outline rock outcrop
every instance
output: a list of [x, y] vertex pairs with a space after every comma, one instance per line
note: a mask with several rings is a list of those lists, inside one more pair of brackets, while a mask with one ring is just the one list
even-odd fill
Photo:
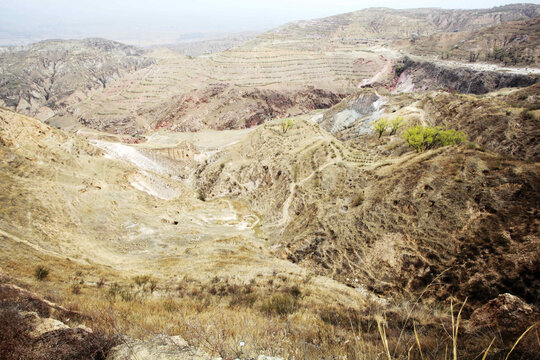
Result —
[[475, 310], [470, 317], [467, 330], [472, 333], [477, 333], [491, 331], [498, 333], [505, 339], [515, 339], [521, 335], [526, 329], [530, 325], [534, 324], [540, 316], [538, 310], [518, 297], [508, 293], [504, 293]]
[[202, 351], [192, 347], [183, 339], [179, 336], [168, 336], [162, 335], [147, 341], [133, 340], [126, 340], [121, 344], [112, 349], [106, 360], [143, 360], [147, 359], [158, 360], [221, 360], [221, 357], [213, 357]]
[[110, 348], [118, 342], [115, 338], [98, 331], [93, 331], [82, 324], [84, 316], [79, 313], [68, 310], [43, 298], [36, 294], [9, 283], [7, 278], [2, 277], [0, 281], [0, 358], [7, 360], [56, 359], [60, 360], [77, 359], [104, 359]]

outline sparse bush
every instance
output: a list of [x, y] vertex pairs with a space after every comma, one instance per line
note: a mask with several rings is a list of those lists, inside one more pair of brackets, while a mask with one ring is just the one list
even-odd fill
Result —
[[157, 280], [153, 279], [150, 280], [150, 284], [149, 288], [151, 293], [153, 293], [157, 287]]
[[205, 201], [205, 197], [203, 193], [199, 193], [197, 197], [199, 200], [204, 201]]
[[419, 125], [407, 129], [404, 133], [403, 136], [408, 145], [414, 148], [418, 152], [420, 152], [441, 146], [445, 146], [463, 143], [467, 138], [463, 132], [452, 129], [446, 130], [441, 127], [432, 127], [428, 126], [424, 127]]
[[294, 312], [296, 305], [296, 300], [294, 296], [288, 293], [278, 293], [273, 295], [268, 299], [261, 304], [261, 310], [267, 314], [280, 315], [286, 315]]
[[113, 302], [119, 297], [124, 301], [131, 301], [135, 299], [135, 294], [128, 288], [120, 286], [118, 283], [114, 283], [110, 285], [107, 295], [109, 301]]
[[534, 118], [533, 114], [530, 110], [524, 109], [520, 114], [521, 119], [524, 120], [530, 120]]
[[281, 125], [283, 133], [285, 133], [292, 127], [294, 123], [292, 119], [288, 118], [282, 120]]
[[299, 298], [302, 296], [302, 292], [298, 286], [296, 285], [294, 285], [287, 289], [287, 292], [295, 298]]
[[140, 275], [142, 276], [137, 276], [133, 277], [133, 282], [139, 286], [143, 286], [151, 280], [151, 277], [148, 275]]
[[249, 308], [251, 308], [257, 300], [258, 296], [257, 294], [253, 293], [240, 293], [236, 294], [233, 294], [229, 302], [229, 307], [234, 307], [241, 306]]
[[374, 123], [373, 127], [377, 134], [378, 134], [378, 138], [380, 139], [385, 131], [387, 130], [389, 126], [389, 122], [388, 119], [384, 118], [380, 118]]
[[40, 281], [41, 281], [48, 277], [49, 273], [50, 272], [48, 268], [45, 267], [40, 265], [35, 270], [34, 274], [36, 279]]
[[173, 299], [169, 298], [163, 302], [163, 307], [166, 312], [173, 313], [178, 311], [179, 309], [179, 304], [176, 303]]

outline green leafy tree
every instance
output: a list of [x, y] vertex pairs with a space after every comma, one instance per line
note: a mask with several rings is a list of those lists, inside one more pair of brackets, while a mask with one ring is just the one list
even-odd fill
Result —
[[408, 145], [414, 148], [418, 152], [420, 152], [441, 146], [445, 146], [463, 143], [467, 138], [463, 132], [452, 129], [445, 130], [443, 127], [434, 127], [417, 125], [409, 128], [404, 132], [403, 136]]
[[380, 139], [384, 132], [388, 129], [389, 125], [389, 123], [388, 119], [384, 118], [380, 118], [374, 123], [373, 127], [376, 132], [377, 134], [378, 132], [378, 138]]

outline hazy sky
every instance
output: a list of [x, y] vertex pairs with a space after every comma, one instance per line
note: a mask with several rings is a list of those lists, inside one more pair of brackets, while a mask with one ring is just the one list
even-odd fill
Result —
[[[433, 0], [379, 0], [375, 1], [355, 0], [176, 0], [0, 0], [0, 41], [12, 38], [64, 38], [98, 36], [131, 42], [146, 41], [141, 39], [174, 39], [182, 34], [200, 32], [231, 32], [255, 30], [265, 30], [295, 20], [321, 17], [373, 7], [411, 8], [417, 7], [468, 8], [486, 8], [511, 3], [517, 1], [491, 0]], [[527, 1], [535, 4], [540, 1]]]

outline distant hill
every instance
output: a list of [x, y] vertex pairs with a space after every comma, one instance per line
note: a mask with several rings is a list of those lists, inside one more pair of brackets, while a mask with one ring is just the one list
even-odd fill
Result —
[[450, 10], [434, 8], [412, 9], [397, 10], [388, 8], [369, 8], [354, 12], [313, 20], [295, 22], [279, 28], [269, 34], [281, 36], [287, 35], [295, 37], [300, 36], [351, 40], [410, 38], [412, 36], [426, 36], [439, 32], [447, 32], [473, 30], [500, 24], [511, 21], [535, 18], [540, 15], [540, 5], [530, 4], [514, 4], [487, 9], [467, 10]]
[[215, 53], [228, 50], [236, 46], [238, 46], [249, 40], [253, 39], [258, 34], [254, 32], [246, 32], [244, 33], [232, 34], [228, 36], [224, 36], [216, 39], [201, 40], [195, 41], [183, 42], [164, 45], [168, 48], [172, 50], [188, 56], [196, 56]]
[[104, 88], [115, 79], [119, 78], [127, 73], [150, 65], [152, 61], [144, 56], [145, 51], [132, 46], [128, 46], [114, 41], [96, 38], [80, 40], [48, 40], [25, 46], [4, 47], [0, 54], [0, 97], [7, 106], [25, 114], [34, 115], [44, 120], [53, 115], [57, 109], [78, 101], [85, 97], [88, 91], [98, 88]]
[[[501, 35], [509, 21], [535, 22], [534, 18], [540, 16], [540, 5], [518, 4], [478, 10], [413, 9], [403, 10], [372, 8], [330, 17], [288, 24], [250, 39], [197, 43], [146, 52], [137, 48], [106, 40], [47, 41], [20, 48], [10, 48], [0, 54], [0, 97], [9, 108], [47, 120], [55, 126], [76, 128], [83, 126], [110, 132], [139, 135], [161, 128], [175, 131], [198, 130], [203, 128], [228, 129], [251, 127], [276, 117], [297, 115], [313, 109], [329, 107], [361, 87], [391, 82], [394, 76], [394, 67], [403, 54], [395, 50], [409, 51], [411, 39], [418, 39], [418, 47], [412, 50], [421, 55], [432, 55], [441, 51], [432, 45], [420, 46], [428, 36], [462, 37], [464, 31], [473, 34], [487, 27], [502, 26]], [[523, 51], [524, 59], [534, 57], [537, 27], [533, 26], [526, 42], [516, 47], [516, 51], [530, 45], [531, 50]], [[471, 51], [464, 48], [463, 53], [451, 52], [465, 61]], [[471, 50], [481, 45], [471, 34]], [[497, 34], [492, 43], [505, 42]], [[489, 30], [479, 35], [491, 40]], [[219, 50], [231, 47], [237, 41], [242, 43], [223, 52]], [[513, 33], [522, 34], [518, 26]], [[521, 36], [511, 43], [520, 43]], [[190, 56], [211, 53], [194, 58]], [[506, 60], [506, 55], [496, 54]]]
[[473, 31], [446, 33], [439, 33], [417, 39], [406, 44], [410, 52], [416, 55], [430, 55], [437, 56], [443, 59], [447, 59], [476, 62], [480, 61], [501, 63], [505, 65], [529, 65], [538, 66], [540, 62], [540, 16], [533, 19], [514, 21]]

